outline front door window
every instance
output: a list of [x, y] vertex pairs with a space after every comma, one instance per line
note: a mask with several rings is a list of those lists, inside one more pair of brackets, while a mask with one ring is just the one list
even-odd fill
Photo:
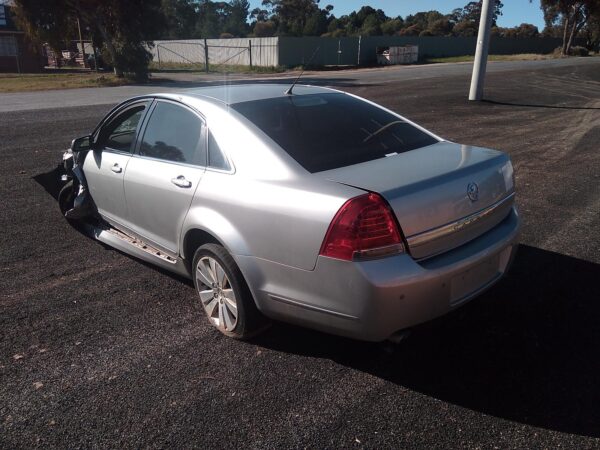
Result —
[[131, 108], [120, 114], [108, 124], [105, 127], [102, 131], [103, 146], [110, 149], [130, 153], [134, 142], [137, 129], [145, 108], [147, 104], [142, 104]]

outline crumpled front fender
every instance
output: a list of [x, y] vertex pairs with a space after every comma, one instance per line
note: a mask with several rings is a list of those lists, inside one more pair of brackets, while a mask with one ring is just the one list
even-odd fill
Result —
[[74, 207], [65, 212], [65, 217], [71, 219], [80, 219], [94, 214], [96, 210], [95, 205], [88, 190], [85, 175], [82, 168], [82, 163], [87, 152], [79, 152], [75, 153], [69, 149], [62, 154], [62, 164], [64, 172], [60, 179], [63, 183], [73, 179], [73, 189], [77, 194], [74, 200]]

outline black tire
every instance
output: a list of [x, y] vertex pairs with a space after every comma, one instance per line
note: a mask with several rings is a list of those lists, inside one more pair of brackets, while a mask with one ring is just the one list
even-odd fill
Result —
[[[221, 332], [227, 336], [238, 339], [248, 339], [265, 330], [270, 322], [259, 312], [246, 282], [239, 268], [230, 254], [221, 246], [213, 243], [203, 245], [197, 249], [194, 255], [192, 267], [192, 275], [195, 286], [200, 298], [200, 304], [210, 323]], [[216, 261], [225, 274], [227, 282], [221, 287], [215, 285], [209, 286], [205, 281], [201, 281], [202, 276], [199, 272], [199, 264], [203, 264], [203, 270], [211, 260]], [[233, 317], [231, 303], [222, 293], [232, 289], [236, 306], [235, 310], [237, 315], [233, 326], [228, 328], [228, 321], [220, 318], [226, 316]], [[209, 315], [209, 307], [212, 303], [212, 315]], [[222, 317], [219, 308], [223, 308]]]
[[68, 181], [60, 191], [58, 195], [58, 202], [60, 210], [64, 217], [65, 213], [73, 208], [76, 195], [74, 189], [73, 180]]

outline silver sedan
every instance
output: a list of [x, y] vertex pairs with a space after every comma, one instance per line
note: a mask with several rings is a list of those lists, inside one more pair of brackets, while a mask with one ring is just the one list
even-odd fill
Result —
[[358, 339], [376, 341], [460, 307], [499, 280], [508, 268], [515, 251], [520, 221], [514, 205], [514, 171], [509, 156], [499, 151], [456, 144], [439, 137], [398, 114], [357, 96], [334, 90], [310, 86], [297, 86], [291, 91], [278, 83], [212, 87], [132, 98], [113, 109], [90, 135], [75, 139], [63, 157], [65, 185], [59, 196], [60, 208], [68, 219], [80, 223], [93, 237], [131, 255], [193, 279], [207, 317], [216, 328], [228, 336], [245, 339], [264, 329], [272, 318]]

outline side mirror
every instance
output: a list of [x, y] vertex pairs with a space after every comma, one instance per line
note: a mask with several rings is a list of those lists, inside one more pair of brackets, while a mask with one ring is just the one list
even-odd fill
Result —
[[71, 151], [74, 153], [89, 150], [91, 149], [91, 137], [92, 136], [89, 135], [81, 137], [72, 140], [71, 147]]

